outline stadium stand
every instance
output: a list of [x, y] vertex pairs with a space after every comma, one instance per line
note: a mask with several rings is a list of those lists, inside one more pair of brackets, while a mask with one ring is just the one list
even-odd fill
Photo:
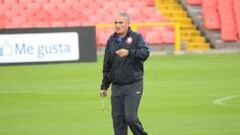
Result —
[[240, 13], [239, 11], [240, 1], [238, 0], [210, 0], [212, 1], [206, 0], [202, 0], [202, 3], [197, 5], [189, 2], [185, 0], [181, 0], [180, 2], [193, 20], [196, 26], [200, 29], [202, 34], [206, 36], [207, 40], [211, 43], [211, 47], [213, 48], [224, 49], [229, 49], [240, 48], [239, 35], [239, 24], [238, 17]]
[[159, 0], [159, 4], [157, 6], [158, 8], [164, 16], [167, 16], [171, 21], [176, 22], [180, 24], [181, 44], [183, 44], [187, 50], [204, 50], [209, 49], [210, 46], [207, 42], [206, 44], [206, 40], [204, 36], [202, 36], [200, 32], [192, 22], [192, 20], [188, 15], [181, 5], [178, 0]]
[[[112, 23], [108, 18], [110, 18], [118, 12], [121, 11], [125, 11], [130, 14], [134, 21], [146, 20], [146, 16], [153, 20], [149, 21], [160, 20], [155, 17], [157, 13], [153, 6], [154, 0], [147, 0], [136, 3], [133, 1], [123, 1], [117, 2], [116, 0], [112, 0], [98, 1], [92, 0], [91, 4], [89, 4], [89, 1], [81, 0], [38, 0], [37, 1], [31, 0], [2, 0], [1, 6], [9, 6], [9, 8], [4, 8], [4, 11], [11, 12], [11, 11], [17, 13], [17, 11], [22, 11], [22, 13], [32, 11], [34, 17], [34, 13], [41, 16], [46, 19], [45, 22], [55, 23], [55, 21], [60, 21], [64, 22], [65, 26], [68, 26], [66, 22], [74, 20], [80, 20], [78, 25], [86, 24], [85, 22], [93, 21], [93, 24], [105, 22]], [[142, 8], [147, 9], [142, 12], [141, 11]], [[12, 5], [15, 5], [16, 8], [12, 8]], [[19, 15], [28, 18], [22, 14]], [[97, 12], [93, 9], [98, 9]], [[40, 18], [34, 18], [37, 19], [42, 19]], [[142, 15], [143, 12], [143, 17]], [[103, 17], [106, 16], [108, 17]]]
[[[129, 13], [132, 19], [132, 23], [159, 22], [175, 22], [180, 24], [181, 44], [185, 46], [189, 50], [199, 49], [203, 50], [209, 48], [209, 45], [196, 27], [192, 24], [192, 20], [188, 16], [186, 12], [179, 3], [178, 0], [140, 0], [137, 2], [133, 0], [104, 0], [100, 1], [96, 0], [88, 0], [90, 1], [82, 0], [0, 0], [0, 28], [6, 29], [11, 28], [25, 28], [48, 27], [58, 27], [81, 26], [85, 26], [103, 24], [112, 23], [114, 15], [119, 12], [124, 11]], [[176, 31], [174, 30], [172, 26], [164, 26], [159, 28], [153, 27], [148, 28], [146, 27], [137, 29], [144, 34], [144, 36], [149, 43], [154, 45], [161, 44], [174, 44]], [[106, 45], [106, 39], [113, 31], [113, 29], [96, 29], [97, 45]], [[203, 0], [188, 0], [189, 3], [197, 5], [201, 5]]]
[[[46, 27], [57, 27], [80, 26], [93, 25], [105, 23], [112, 23], [112, 18], [117, 12], [124, 11], [129, 13], [132, 19], [132, 22], [163, 21], [166, 19], [154, 8], [154, 0], [142, 0], [136, 3], [135, 1], [131, 0], [130, 1], [124, 0], [122, 1], [112, 0], [97, 1], [93, 0], [91, 1], [81, 0], [22, 0], [2, 0], [0, 5], [2, 11], [0, 16], [1, 18], [1, 22], [0, 24], [1, 28], [23, 28]], [[107, 38], [104, 36], [100, 36], [100, 32], [101, 33], [105, 32], [105, 30], [97, 30], [97, 34], [98, 38]], [[98, 44], [105, 44], [105, 39], [100, 39]], [[152, 33], [149, 29], [148, 32]], [[174, 39], [170, 42], [173, 43]]]

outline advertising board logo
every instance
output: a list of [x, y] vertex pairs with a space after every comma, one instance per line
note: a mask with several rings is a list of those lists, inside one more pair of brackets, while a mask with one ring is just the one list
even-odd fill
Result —
[[1, 47], [0, 48], [0, 56], [3, 56], [3, 49], [5, 48]]
[[9, 45], [8, 41], [4, 41], [4, 42], [0, 44], [0, 56], [11, 56], [12, 54], [12, 48], [10, 44]]
[[57, 61], [69, 61], [78, 60], [80, 55], [79, 54], [79, 48], [78, 33], [74, 32], [61, 32], [59, 33], [40, 33], [12, 34], [6, 34], [0, 35], [0, 63], [7, 63], [30, 62], [36, 62]]

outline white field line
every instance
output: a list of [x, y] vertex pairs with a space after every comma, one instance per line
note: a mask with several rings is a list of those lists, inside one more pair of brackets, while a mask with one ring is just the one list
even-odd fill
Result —
[[215, 104], [229, 107], [240, 107], [240, 105], [234, 104], [229, 104], [225, 103], [225, 101], [235, 98], [240, 97], [240, 95], [236, 95], [232, 96], [229, 96], [217, 99], [212, 102]]

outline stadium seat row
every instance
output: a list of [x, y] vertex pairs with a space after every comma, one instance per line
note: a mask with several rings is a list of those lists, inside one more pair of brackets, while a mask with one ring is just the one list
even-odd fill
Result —
[[195, 5], [201, 5], [202, 7], [202, 12], [204, 24], [205, 28], [211, 30], [216, 30], [220, 29], [221, 31], [221, 37], [223, 41], [237, 41], [240, 37], [240, 0], [187, 0], [188, 4]]
[[[100, 1], [96, 0], [92, 0], [88, 1], [84, 0], [0, 0], [0, 28], [21, 28], [44, 27], [57, 27], [80, 26], [86, 26], [99, 24], [106, 23], [112, 23], [114, 15], [119, 12], [127, 12], [131, 17], [132, 22], [157, 22], [166, 21], [167, 19], [156, 10], [154, 6], [154, 0], [140, 0], [137, 2], [134, 0], [104, 0]], [[159, 31], [159, 30], [153, 28], [147, 29], [147, 28], [141, 32], [143, 32], [145, 37], [149, 40], [150, 43], [174, 43], [174, 31], [172, 30]], [[97, 44], [105, 44], [107, 38], [114, 30], [105, 30], [101, 29], [97, 31]]]
[[[12, 22], [9, 19], [16, 17], [21, 17], [26, 19], [24, 20], [28, 20], [30, 21], [35, 20], [46, 21], [50, 23], [52, 22], [50, 21], [58, 21], [77, 20], [81, 21], [84, 20], [88, 21], [88, 20], [92, 21], [96, 23], [103, 23], [100, 21], [106, 22], [106, 21], [110, 23], [111, 16], [116, 14], [116, 13], [121, 11], [125, 11], [129, 13], [133, 20], [138, 22], [147, 20], [152, 21], [161, 21], [165, 19], [160, 15], [160, 14], [155, 11], [154, 7], [150, 7], [144, 6], [145, 11], [141, 10], [142, 9], [144, 5], [143, 4], [145, 3], [139, 3], [134, 6], [136, 7], [126, 7], [122, 8], [120, 7], [116, 7], [117, 4], [111, 2], [107, 4], [103, 4], [103, 7], [98, 7], [94, 6], [100, 4], [92, 4], [92, 6], [84, 7], [80, 7], [85, 4], [79, 3], [70, 6], [65, 3], [53, 4], [48, 3], [40, 5], [40, 4], [35, 3], [31, 3], [26, 5], [19, 4], [15, 4], [10, 6], [8, 6], [4, 4], [0, 4], [1, 21], [4, 21], [7, 28], [8, 22], [8, 21]], [[124, 6], [127, 2], [122, 2]], [[93, 9], [98, 9], [97, 12]], [[114, 8], [114, 11], [111, 9]]]
[[[146, 41], [152, 45], [163, 44], [170, 44], [174, 43], [175, 38], [175, 34], [174, 30], [170, 27], [171, 28], [166, 27], [162, 27], [158, 28], [154, 27], [141, 27], [143, 28], [139, 28], [138, 31], [139, 32], [145, 37]], [[108, 37], [112, 34], [114, 30], [113, 28], [104, 29], [99, 28], [96, 32], [97, 40], [97, 44], [101, 46], [102, 45], [104, 46], [106, 44]]]

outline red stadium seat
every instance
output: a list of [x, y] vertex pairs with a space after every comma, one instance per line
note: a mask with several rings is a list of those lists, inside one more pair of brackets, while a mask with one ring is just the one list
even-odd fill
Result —
[[108, 9], [104, 8], [99, 8], [101, 9], [97, 9], [99, 10], [95, 13], [99, 16], [104, 16], [112, 14], [112, 10], [107, 8]]
[[31, 28], [36, 27], [36, 23], [34, 21], [30, 20], [26, 20], [25, 24], [24, 25], [25, 28]]
[[11, 5], [18, 4], [18, 0], [4, 0], [4, 2], [3, 3], [7, 5]]
[[[114, 21], [113, 16], [109, 17], [110, 16], [103, 16], [104, 18], [102, 21], [102, 22], [107, 23], [113, 23]], [[101, 22], [100, 21], [100, 23], [101, 23]]]
[[218, 0], [202, 0], [202, 10], [206, 11], [205, 10], [207, 11], [210, 10], [218, 10]]
[[[23, 12], [27, 9], [27, 5], [22, 4], [18, 3], [20, 4], [15, 4], [11, 6], [11, 10], [20, 14], [22, 14], [20, 13]], [[22, 11], [21, 12], [20, 12], [18, 11]]]
[[50, 22], [54, 20], [54, 16], [56, 20], [57, 19], [61, 18], [61, 14], [59, 12], [55, 12], [57, 11], [57, 6], [51, 3], [52, 4], [49, 3], [47, 4], [43, 4], [42, 7], [43, 10], [41, 11], [45, 11], [44, 12], [49, 15], [48, 16], [47, 20]]
[[172, 44], [173, 44], [175, 39], [175, 35], [174, 31], [166, 31], [164, 32], [163, 32], [161, 36], [163, 43]]
[[22, 4], [27, 5], [31, 3], [35, 3], [35, 0], [19, 0], [19, 3]]
[[[112, 9], [110, 10], [118, 8], [118, 5], [116, 4], [121, 4], [122, 2], [120, 1], [119, 3], [109, 2], [104, 3], [102, 4], [102, 8], [107, 9]], [[123, 3], [124, 3], [125, 2], [123, 2]]]
[[96, 14], [96, 11], [91, 9], [92, 8], [87, 8], [83, 9], [85, 11], [81, 13], [83, 14], [82, 15], [90, 17], [91, 15]]
[[209, 10], [210, 11], [204, 10], [203, 12], [203, 16], [204, 26], [206, 29], [213, 30], [220, 29], [220, 20], [219, 15], [217, 11]]
[[56, 5], [57, 10], [60, 11], [65, 12], [69, 10], [71, 10], [71, 8], [72, 8], [70, 4], [64, 3], [60, 3]]
[[74, 4], [72, 5], [79, 3], [81, 3], [85, 0], [65, 0], [65, 2], [70, 3]]
[[65, 0], [49, 0], [49, 3], [56, 3], [54, 4], [64, 3]]
[[56, 5], [53, 3], [47, 3], [42, 5], [43, 10], [45, 10], [51, 12], [54, 10], [56, 11], [57, 9], [57, 5]]
[[153, 7], [148, 7], [144, 8], [144, 10], [142, 12], [142, 13], [144, 16], [148, 16], [155, 13], [156, 11], [157, 10]]
[[5, 18], [6, 6], [1, 4], [0, 5], [0, 28], [4, 28], [5, 26]]
[[164, 17], [164, 16], [159, 13], [154, 13], [150, 15], [149, 21], [153, 21], [157, 22], [161, 21], [159, 22], [163, 21], [167, 21], [166, 20]]
[[155, 1], [153, 0], [144, 0], [148, 7], [149, 6], [154, 6], [155, 5]]
[[101, 20], [104, 20], [104, 17], [103, 16], [99, 16], [95, 14], [92, 15], [88, 17], [90, 18], [88, 18], [89, 20], [90, 21], [94, 23], [95, 24], [100, 23]]
[[218, 0], [210, 0], [212, 1], [206, 0], [202, 0], [202, 12], [204, 24], [204, 27], [207, 29], [212, 30], [216, 29], [220, 29], [220, 19], [218, 9]]
[[81, 24], [82, 26], [81, 21], [68, 21], [66, 24], [66, 26], [70, 26], [68, 27], [75, 26], [81, 26]]
[[89, 17], [87, 16], [81, 14], [83, 13], [79, 12], [74, 12], [74, 14], [67, 13], [68, 18], [71, 18], [70, 22], [71, 20], [75, 21], [79, 21], [81, 24], [86, 21], [89, 20]]
[[12, 22], [17, 24], [21, 26], [21, 27], [25, 25], [23, 24], [27, 22], [27, 21], [25, 17], [17, 16], [16, 16], [12, 18]]
[[12, 17], [12, 18], [8, 20], [8, 22], [5, 27], [8, 28], [25, 28], [26, 26], [27, 19], [25, 17], [19, 16], [14, 16], [16, 17]]
[[4, 19], [5, 21], [4, 14], [0, 12], [0, 28], [4, 28], [5, 24], [5, 22]]
[[99, 9], [103, 7], [103, 4], [101, 3], [96, 3], [94, 2], [90, 5], [89, 6], [90, 8], [95, 9]]
[[[50, 2], [49, 0], [35, 0], [34, 2], [38, 4], [46, 4]], [[59, 2], [59, 4], [60, 4], [60, 3]]]
[[[65, 22], [61, 21], [53, 21], [51, 24], [52, 27], [63, 27], [67, 25]], [[44, 24], [44, 23], [43, 22], [43, 24]]]
[[41, 27], [39, 28], [46, 27], [52, 27], [59, 26], [63, 26], [65, 25], [51, 24], [50, 22], [46, 21], [38, 21], [34, 23], [35, 28], [36, 27]]
[[159, 44], [163, 43], [161, 37], [161, 35], [160, 34], [153, 31], [150, 31], [146, 34], [145, 38], [148, 43], [155, 44]]
[[138, 9], [142, 9], [146, 8], [146, 4], [142, 1], [137, 1], [139, 2], [134, 2], [136, 3], [132, 4], [132, 7], [137, 7]]
[[144, 27], [140, 27], [140, 29], [139, 27], [137, 31], [143, 35], [143, 37], [146, 37], [146, 35], [149, 30]]
[[[20, 15], [27, 18], [29, 20], [34, 19], [32, 18], [36, 18], [37, 13], [32, 11], [32, 10], [27, 8], [21, 11], [23, 12], [20, 12]], [[38, 16], [41, 16], [39, 13]]]
[[140, 18], [141, 18], [141, 14], [139, 14], [140, 12], [140, 10], [136, 8], [131, 7], [127, 9], [127, 12], [131, 18], [131, 19], [134, 23], [134, 20], [136, 20]]
[[236, 20], [237, 29], [238, 35], [239, 40], [240, 38], [240, 1], [238, 0], [234, 0], [233, 3], [234, 7], [234, 11]]
[[40, 13], [42, 9], [42, 6], [38, 4], [34, 3], [29, 3], [28, 5], [27, 3], [27, 8], [32, 11], [35, 12], [39, 12]]
[[10, 20], [12, 20], [14, 17], [19, 16], [19, 12], [15, 12], [14, 10], [6, 10], [4, 13], [4, 15], [6, 23]]
[[84, 3], [79, 3], [71, 4], [73, 3], [68, 3], [69, 7], [70, 5], [74, 11], [80, 11], [80, 9], [84, 9], [86, 6], [86, 4]]
[[191, 5], [201, 5], [202, 4], [202, 0], [187, 0], [187, 3]]
[[202, 0], [202, 6], [205, 6], [211, 8], [217, 8], [218, 4], [218, 0]]
[[106, 29], [101, 28], [97, 28], [96, 30], [97, 44], [100, 45], [101, 45], [105, 46], [109, 37], [114, 33], [114, 30], [112, 28]]
[[218, 0], [219, 12], [220, 12], [221, 24], [221, 34], [222, 40], [227, 41], [236, 41], [237, 39], [237, 35], [236, 24], [233, 11], [233, 0]]
[[20, 27], [18, 23], [8, 22], [6, 23], [4, 28], [8, 28], [6, 29], [11, 28], [17, 28], [21, 27], [21, 25]]
[[166, 31], [164, 27], [150, 27], [152, 28], [146, 27], [142, 27], [142, 29], [141, 27], [138, 31], [147, 39], [145, 40], [152, 44], [156, 44], [154, 45], [164, 43], [163, 41], [163, 37], [162, 34]]
[[131, 6], [130, 2], [126, 1], [121, 1], [117, 2], [117, 7], [124, 10], [125, 9], [127, 9], [131, 7]]

